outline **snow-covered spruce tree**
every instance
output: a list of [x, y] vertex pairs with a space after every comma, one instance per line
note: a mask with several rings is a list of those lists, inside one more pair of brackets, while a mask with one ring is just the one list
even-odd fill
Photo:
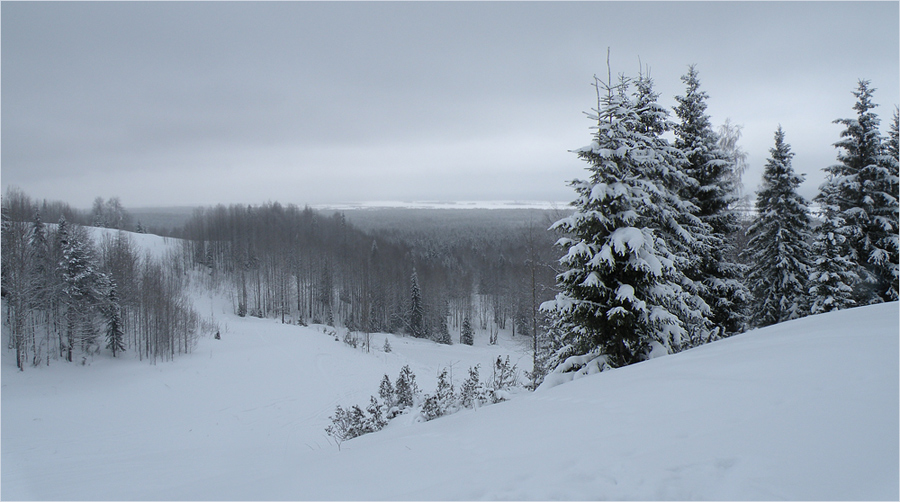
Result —
[[105, 309], [106, 319], [106, 348], [112, 352], [113, 357], [116, 357], [117, 353], [125, 351], [123, 324], [121, 316], [121, 309], [116, 286], [113, 282], [110, 286]]
[[887, 153], [889, 158], [893, 160], [891, 164], [891, 173], [895, 178], [900, 176], [900, 152], [900, 107], [895, 107], [888, 139], [887, 144]]
[[366, 409], [367, 416], [363, 425], [365, 432], [376, 432], [382, 429], [387, 423], [387, 419], [385, 416], [383, 411], [385, 407], [379, 402], [375, 396], [370, 396], [370, 402]]
[[97, 271], [92, 248], [81, 227], [69, 226], [64, 218], [60, 220], [58, 230], [59, 234], [58, 241], [61, 252], [61, 259], [58, 268], [62, 284], [61, 297], [65, 309], [66, 335], [63, 351], [66, 361], [72, 362], [75, 343], [79, 341], [82, 349], [93, 344], [96, 333], [93, 327], [93, 316], [103, 294], [99, 289], [100, 275]]
[[424, 306], [418, 281], [417, 273], [414, 268], [411, 277], [411, 299], [410, 308], [408, 316], [408, 328], [411, 335], [418, 338], [423, 338], [427, 337], [427, 332], [425, 320], [426, 318]]
[[466, 408], [472, 408], [482, 404], [481, 399], [485, 392], [484, 388], [480, 380], [479, 373], [480, 364], [473, 367], [469, 367], [468, 376], [460, 388], [459, 401], [461, 407]]
[[34, 294], [32, 300], [34, 308], [45, 310], [50, 310], [49, 303], [51, 291], [53, 267], [50, 261], [50, 247], [46, 227], [43, 223], [40, 211], [35, 213], [29, 242], [32, 256], [32, 268], [30, 272], [34, 279]]
[[[815, 314], [848, 308], [855, 305], [853, 294], [854, 286], [859, 279], [856, 262], [852, 259], [848, 240], [842, 232], [847, 228], [839, 215], [839, 209], [824, 203], [821, 208], [824, 221], [816, 230], [816, 239], [812, 246], [813, 261], [809, 278], [810, 313]], [[826, 183], [822, 188], [831, 191], [837, 187]], [[823, 199], [831, 199], [826, 195]]]
[[436, 322], [438, 327], [434, 333], [434, 341], [441, 344], [452, 345], [452, 338], [450, 334], [447, 320], [447, 316], [449, 315], [448, 309], [444, 308], [437, 316]]
[[411, 407], [415, 404], [419, 391], [414, 374], [408, 365], [402, 367], [394, 386], [395, 394], [394, 404], [401, 410]]
[[429, 421], [444, 415], [457, 411], [456, 402], [456, 398], [452, 384], [449, 380], [447, 369], [443, 369], [438, 378], [437, 388], [434, 394], [426, 396], [422, 407], [422, 415], [425, 420]]
[[558, 367], [574, 356], [579, 362], [576, 369], [604, 364], [614, 367], [624, 366], [647, 358], [655, 342], [669, 348], [671, 340], [681, 341], [683, 323], [666, 307], [679, 301], [680, 286], [674, 257], [657, 233], [663, 222], [674, 218], [668, 191], [651, 172], [661, 168], [656, 145], [647, 135], [637, 132], [640, 116], [627, 95], [628, 82], [623, 79], [613, 87], [596, 79], [598, 94], [598, 114], [589, 116], [598, 122], [593, 143], [575, 152], [589, 164], [590, 180], [576, 180], [571, 183], [577, 194], [572, 215], [555, 223], [552, 228], [565, 235], [556, 243], [566, 251], [559, 263], [567, 269], [557, 276], [558, 294], [554, 300], [541, 305], [555, 320], [553, 332], [560, 338], [554, 342], [557, 349], [551, 364]]
[[653, 82], [648, 73], [640, 73], [635, 83], [634, 103], [639, 116], [636, 131], [647, 136], [647, 140], [653, 143], [655, 152], [660, 161], [655, 168], [648, 171], [647, 175], [667, 189], [668, 204], [674, 209], [670, 216], [662, 218], [658, 230], [658, 236], [665, 240], [676, 261], [676, 268], [679, 272], [682, 289], [679, 293], [680, 299], [670, 306], [683, 322], [687, 338], [681, 343], [673, 343], [670, 350], [677, 351], [709, 341], [711, 324], [709, 320], [710, 308], [700, 296], [702, 284], [693, 282], [684, 272], [696, 269], [696, 255], [707, 243], [711, 228], [696, 216], [698, 209], [692, 202], [683, 200], [679, 194], [690, 190], [698, 183], [683, 172], [687, 162], [683, 152], [673, 147], [662, 135], [673, 129], [674, 123], [670, 121], [668, 110], [657, 102], [659, 94], [653, 90]]
[[682, 79], [686, 86], [685, 96], [675, 96], [678, 103], [674, 110], [680, 121], [674, 127], [675, 147], [682, 151], [688, 161], [683, 172], [697, 182], [685, 186], [678, 195], [698, 208], [697, 216], [711, 228], [705, 243], [695, 256], [694, 266], [684, 271], [688, 278], [698, 284], [700, 294], [711, 309], [710, 320], [719, 332], [717, 336], [726, 336], [744, 330], [745, 306], [750, 296], [741, 279], [744, 273], [742, 266], [728, 261], [726, 257], [732, 255], [732, 244], [727, 237], [739, 229], [737, 217], [729, 206], [737, 200], [732, 174], [733, 164], [728, 154], [718, 146], [719, 138], [713, 130], [706, 109], [707, 93], [700, 90], [700, 82], [696, 67], [692, 65]]
[[390, 381], [389, 377], [385, 374], [380, 384], [379, 389], [379, 397], [384, 401], [385, 405], [389, 408], [393, 406], [394, 402], [394, 388]]
[[838, 163], [827, 168], [828, 178], [815, 200], [821, 204], [836, 207], [844, 227], [839, 231], [850, 240], [851, 257], [857, 264], [860, 277], [854, 295], [857, 303], [862, 305], [898, 299], [898, 201], [896, 168], [891, 165], [890, 141], [885, 142], [878, 129], [880, 120], [872, 110], [877, 106], [872, 100], [873, 90], [868, 80], [860, 80], [854, 95], [858, 98], [854, 108], [857, 113], [856, 118], [837, 119], [833, 122], [846, 126], [841, 133], [842, 139], [834, 144], [840, 151], [837, 157]]
[[806, 200], [796, 192], [804, 177], [795, 173], [791, 165], [792, 152], [780, 125], [775, 133], [775, 146], [770, 149], [770, 157], [765, 164], [761, 189], [757, 192], [756, 209], [757, 215], [748, 230], [749, 240], [745, 253], [749, 262], [748, 284], [753, 295], [752, 306], [752, 321], [755, 326], [766, 326], [805, 316], [809, 311], [807, 301], [811, 231], [809, 213]]
[[470, 345], [470, 346], [474, 344], [474, 331], [471, 324], [470, 318], [468, 314], [466, 314], [463, 321], [460, 333], [460, 343], [463, 344]]

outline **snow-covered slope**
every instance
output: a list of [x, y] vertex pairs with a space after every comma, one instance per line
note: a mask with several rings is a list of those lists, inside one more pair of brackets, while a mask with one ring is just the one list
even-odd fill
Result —
[[[222, 327], [222, 340], [203, 339], [193, 354], [154, 366], [128, 359], [95, 358], [89, 367], [63, 364], [17, 373], [9, 352], [2, 355], [2, 499], [20, 499], [658, 499], [898, 499], [898, 471], [898, 303], [892, 303], [812, 317], [741, 335], [687, 352], [588, 377], [553, 388], [517, 395], [512, 401], [462, 412], [426, 423], [415, 423], [408, 414], [393, 421], [385, 430], [333, 446], [323, 432], [335, 405], [364, 404], [385, 372], [394, 379], [403, 364], [411, 364], [425, 393], [433, 390], [439, 369], [452, 365], [457, 385], [470, 365], [481, 363], [485, 369], [502, 352], [528, 370], [524, 341], [501, 338], [501, 346], [488, 346], [484, 336], [474, 346], [446, 346], [384, 334], [374, 335], [372, 354], [346, 346], [316, 327], [303, 328], [266, 320], [233, 318], [215, 301], [206, 304]], [[380, 351], [387, 336], [394, 351]]]

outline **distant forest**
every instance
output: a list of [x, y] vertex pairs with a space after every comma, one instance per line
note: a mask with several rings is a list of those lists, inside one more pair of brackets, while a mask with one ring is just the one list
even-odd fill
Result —
[[[49, 252], [33, 250], [35, 231], [46, 233], [47, 249], [56, 256], [39, 269], [50, 269], [63, 289], [64, 249], [56, 230], [61, 220], [69, 227], [94, 226], [144, 233], [155, 230], [164, 235], [184, 239], [180, 254], [155, 265], [164, 277], [177, 277], [192, 268], [208, 287], [228, 293], [236, 315], [274, 318], [294, 324], [322, 323], [360, 332], [388, 332], [428, 338], [444, 343], [458, 343], [465, 320], [495, 341], [498, 330], [509, 329], [517, 336], [532, 336], [544, 322], [538, 306], [555, 295], [554, 234], [547, 228], [565, 212], [530, 209], [366, 209], [343, 212], [321, 211], [276, 203], [198, 208], [185, 218], [183, 208], [168, 212], [169, 221], [183, 220], [181, 227], [165, 227], [158, 219], [145, 226], [142, 212], [129, 213], [118, 199], [97, 199], [91, 211], [79, 211], [62, 202], [35, 201], [21, 191], [10, 189], [3, 200], [4, 247], [22, 249], [21, 260], [4, 259], [3, 297], [22, 300], [6, 311], [11, 326], [21, 326], [21, 342], [22, 362], [30, 358], [34, 364], [56, 358], [71, 360], [70, 346], [95, 351], [108, 337], [109, 294], [113, 283], [120, 293], [143, 289], [140, 274], [117, 272], [111, 249], [128, 250], [127, 261], [140, 270], [146, 260], [123, 234], [122, 241], [96, 244], [82, 236], [80, 244], [97, 275], [83, 297], [96, 299], [97, 307], [78, 306], [81, 328], [65, 326], [67, 307], [33, 308], [39, 295], [24, 276], [17, 286], [12, 269], [34, 270], [37, 258]], [[134, 333], [139, 302], [121, 297], [117, 309], [126, 314], [121, 321], [124, 333]], [[169, 357], [172, 353], [159, 354], [138, 336], [123, 336], [122, 347], [150, 357]], [[194, 319], [179, 351], [190, 351], [189, 337], [196, 336], [201, 318], [194, 313]], [[37, 314], [54, 319], [53, 311], [60, 322], [39, 323], [29, 317]], [[36, 218], [49, 224], [35, 229]]]

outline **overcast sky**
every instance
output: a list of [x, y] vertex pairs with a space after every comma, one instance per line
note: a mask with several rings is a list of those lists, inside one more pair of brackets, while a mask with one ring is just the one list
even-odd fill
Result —
[[900, 14], [897, 2], [702, 2], [316, 3], [110, 2], [88, 3], [2, 2], [2, 186], [16, 185], [33, 197], [63, 200], [86, 209], [95, 197], [119, 196], [127, 207], [278, 201], [303, 205], [376, 200], [509, 200], [570, 201], [574, 194], [566, 181], [586, 175], [585, 164], [569, 151], [591, 142], [591, 122], [583, 115], [596, 105], [593, 74], [605, 77], [608, 46], [613, 74], [636, 75], [640, 62], [649, 67], [662, 103], [670, 108], [685, 89], [680, 77], [696, 63], [714, 125], [729, 119], [744, 126], [742, 143], [752, 167], [743, 181], [751, 193], [758, 184], [779, 123], [794, 151], [793, 168], [808, 176], [801, 193], [812, 198], [823, 178], [822, 168], [834, 163], [841, 127], [832, 120], [852, 116], [858, 78], [871, 79], [885, 134], [900, 93]]

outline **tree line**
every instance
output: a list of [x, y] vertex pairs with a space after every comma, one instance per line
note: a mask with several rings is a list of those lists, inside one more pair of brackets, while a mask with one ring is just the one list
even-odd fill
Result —
[[459, 227], [438, 232], [428, 225], [409, 226], [402, 232], [384, 228], [364, 232], [354, 226], [342, 212], [328, 215], [309, 209], [275, 202], [256, 206], [234, 205], [199, 209], [178, 234], [186, 240], [193, 263], [205, 269], [211, 288], [225, 282], [232, 294], [234, 312], [241, 316], [274, 317], [288, 323], [341, 325], [353, 331], [404, 334], [451, 344], [461, 340], [449, 332], [463, 333], [465, 323], [488, 331], [493, 340], [500, 329], [510, 329], [516, 334], [531, 336], [539, 323], [537, 305], [551, 295], [549, 289], [553, 283], [549, 235], [544, 224], [536, 221], [520, 226], [501, 224], [479, 230]]
[[[792, 152], [779, 125], [756, 200], [756, 213], [745, 232], [735, 212], [743, 152], [736, 146], [728, 127], [716, 134], [705, 111], [708, 95], [700, 89], [699, 74], [693, 65], [682, 79], [687, 89], [673, 109], [677, 121], [659, 104], [649, 75], [603, 81], [595, 76], [597, 107], [591, 117], [595, 124], [592, 144], [575, 151], [588, 165], [589, 179], [573, 181], [575, 213], [556, 222], [563, 270], [557, 277], [558, 295], [541, 306], [549, 317], [550, 345], [544, 366], [558, 373], [585, 374], [643, 361], [657, 353], [672, 353], [746, 330], [831, 310], [898, 299], [898, 233], [897, 110], [888, 139], [880, 134], [869, 81], [859, 81], [855, 118], [835, 120], [846, 127], [837, 143], [838, 163], [825, 169], [829, 176], [815, 199], [823, 208], [823, 221], [816, 229], [806, 201], [795, 192], [803, 178], [791, 169]], [[662, 137], [671, 130], [673, 143]]]
[[[105, 349], [114, 357], [124, 351], [133, 352], [139, 359], [166, 360], [191, 351], [205, 323], [196, 312], [185, 290], [187, 278], [185, 263], [174, 254], [160, 260], [144, 253], [124, 231], [105, 233], [97, 242], [87, 227], [68, 221], [67, 214], [79, 221], [79, 214], [65, 210], [65, 205], [37, 204], [21, 191], [10, 189], [2, 201], [2, 295], [5, 301], [4, 331], [8, 331], [8, 348], [15, 351], [17, 367], [22, 370], [28, 365], [49, 365], [52, 359], [86, 363], [89, 358]], [[44, 224], [42, 209], [60, 207], [58, 223]]]

